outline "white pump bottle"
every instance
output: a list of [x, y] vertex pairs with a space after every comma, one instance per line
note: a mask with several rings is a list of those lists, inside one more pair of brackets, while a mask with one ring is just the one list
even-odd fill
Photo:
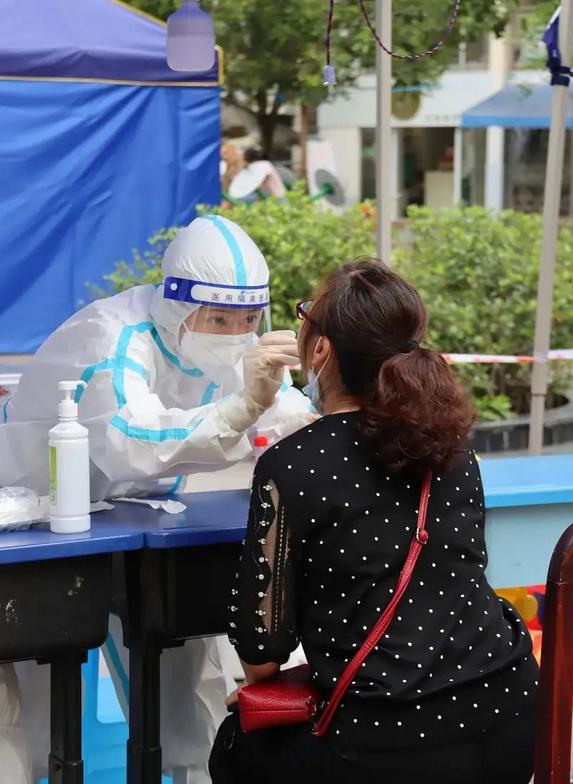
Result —
[[79, 385], [86, 386], [84, 381], [61, 381], [57, 387], [65, 394], [58, 408], [59, 423], [49, 431], [50, 530], [55, 533], [68, 534], [88, 531], [91, 525], [90, 514], [90, 475], [88, 430], [78, 422], [78, 405], [73, 398]]

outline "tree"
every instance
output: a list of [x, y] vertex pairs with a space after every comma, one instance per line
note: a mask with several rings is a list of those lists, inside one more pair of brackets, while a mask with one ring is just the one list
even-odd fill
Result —
[[[322, 83], [327, 7], [327, 0], [202, 0], [202, 6], [213, 14], [218, 42], [225, 51], [226, 96], [228, 101], [255, 114], [265, 151], [270, 155], [279, 112], [284, 104], [317, 105], [328, 99], [328, 94]], [[434, 84], [446, 68], [453, 49], [462, 41], [476, 40], [489, 32], [502, 33], [517, 0], [465, 0], [459, 20], [446, 46], [435, 55], [416, 61], [393, 61], [394, 77], [398, 85]], [[337, 73], [337, 90], [343, 90], [353, 84], [360, 73], [374, 66], [375, 44], [362, 18], [357, 0], [336, 0], [333, 38], [333, 59]], [[406, 3], [394, 2], [393, 31], [395, 49], [404, 53], [414, 53], [426, 50], [438, 39], [447, 21], [450, 4], [449, 0], [411, 0]], [[131, 0], [132, 5], [164, 19], [180, 4], [175, 0]], [[369, 13], [374, 17], [374, 1], [368, 0]]]
[[544, 68], [547, 60], [547, 50], [541, 40], [543, 32], [558, 4], [558, 0], [534, 0], [533, 5], [529, 8], [529, 12], [520, 18], [520, 28], [517, 32], [520, 50], [520, 67], [525, 68]]

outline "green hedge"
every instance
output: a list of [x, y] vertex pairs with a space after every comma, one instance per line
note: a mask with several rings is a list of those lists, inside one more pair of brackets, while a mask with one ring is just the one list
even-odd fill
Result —
[[[532, 355], [542, 226], [540, 216], [507, 211], [495, 215], [480, 206], [435, 212], [426, 208], [412, 208], [409, 213], [408, 235], [396, 250], [394, 262], [398, 270], [415, 284], [424, 298], [431, 314], [429, 336], [430, 343], [447, 352]], [[517, 365], [458, 365], [458, 372], [472, 389], [478, 412], [482, 419], [493, 419], [529, 411], [530, 367]], [[551, 343], [553, 348], [573, 348], [573, 234], [565, 228], [560, 231], [556, 269]], [[567, 390], [572, 376], [570, 362], [551, 364], [550, 406], [556, 403]]]
[[[425, 208], [411, 208], [407, 228], [396, 235], [395, 268], [418, 287], [430, 311], [429, 343], [447, 352], [531, 354], [532, 350], [541, 224], [539, 216], [510, 212], [494, 215], [481, 207], [435, 212]], [[374, 215], [371, 205], [358, 205], [340, 216], [309, 203], [302, 190], [295, 187], [283, 202], [269, 200], [230, 209], [217, 208], [210, 211], [232, 218], [250, 234], [268, 260], [271, 273], [272, 313], [274, 328], [298, 328], [294, 307], [297, 301], [309, 297], [325, 273], [349, 259], [374, 253]], [[472, 391], [481, 419], [497, 419], [529, 410], [529, 367], [507, 365], [497, 366], [461, 365], [456, 369]], [[559, 239], [551, 346], [558, 348], [573, 347], [573, 235], [563, 228]], [[107, 293], [114, 293], [135, 284], [161, 282], [160, 262], [164, 248], [176, 232], [176, 227], [158, 232], [151, 240], [148, 250], [135, 252], [132, 262], [120, 262], [108, 280]], [[552, 366], [550, 403], [555, 402], [566, 390], [571, 378], [571, 362]]]

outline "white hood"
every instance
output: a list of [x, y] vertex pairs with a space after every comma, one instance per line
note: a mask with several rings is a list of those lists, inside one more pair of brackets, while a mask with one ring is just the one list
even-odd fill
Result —
[[[269, 270], [264, 257], [254, 242], [237, 224], [223, 217], [210, 215], [197, 218], [188, 226], [180, 230], [165, 251], [162, 266], [163, 278], [175, 277], [210, 283], [235, 286], [263, 286], [268, 284]], [[163, 339], [172, 351], [177, 351], [179, 331], [184, 320], [200, 306], [195, 304], [165, 299], [163, 285], [156, 290], [151, 307], [151, 314], [154, 322], [161, 331]]]

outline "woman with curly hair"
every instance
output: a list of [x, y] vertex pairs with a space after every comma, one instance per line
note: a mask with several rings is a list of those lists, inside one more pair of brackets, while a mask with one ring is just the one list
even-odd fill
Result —
[[484, 499], [478, 462], [466, 442], [473, 419], [471, 406], [440, 352], [423, 346], [428, 314], [416, 290], [378, 260], [361, 260], [331, 273], [313, 301], [299, 304], [299, 350], [312, 401], [322, 417], [267, 451], [256, 466], [246, 538], [230, 607], [230, 636], [241, 658], [248, 685], [272, 678], [301, 641], [316, 688], [327, 700], [345, 668], [391, 600], [416, 528], [423, 478], [432, 472], [426, 527], [428, 537], [390, 627], [365, 661], [345, 694], [325, 737], [314, 736], [308, 723], [242, 734], [236, 714], [226, 719], [219, 731], [210, 762], [213, 784], [305, 782], [410, 784], [421, 781], [451, 784], [528, 784], [532, 774], [535, 700], [538, 675], [529, 634], [514, 608], [494, 593], [485, 576]]

